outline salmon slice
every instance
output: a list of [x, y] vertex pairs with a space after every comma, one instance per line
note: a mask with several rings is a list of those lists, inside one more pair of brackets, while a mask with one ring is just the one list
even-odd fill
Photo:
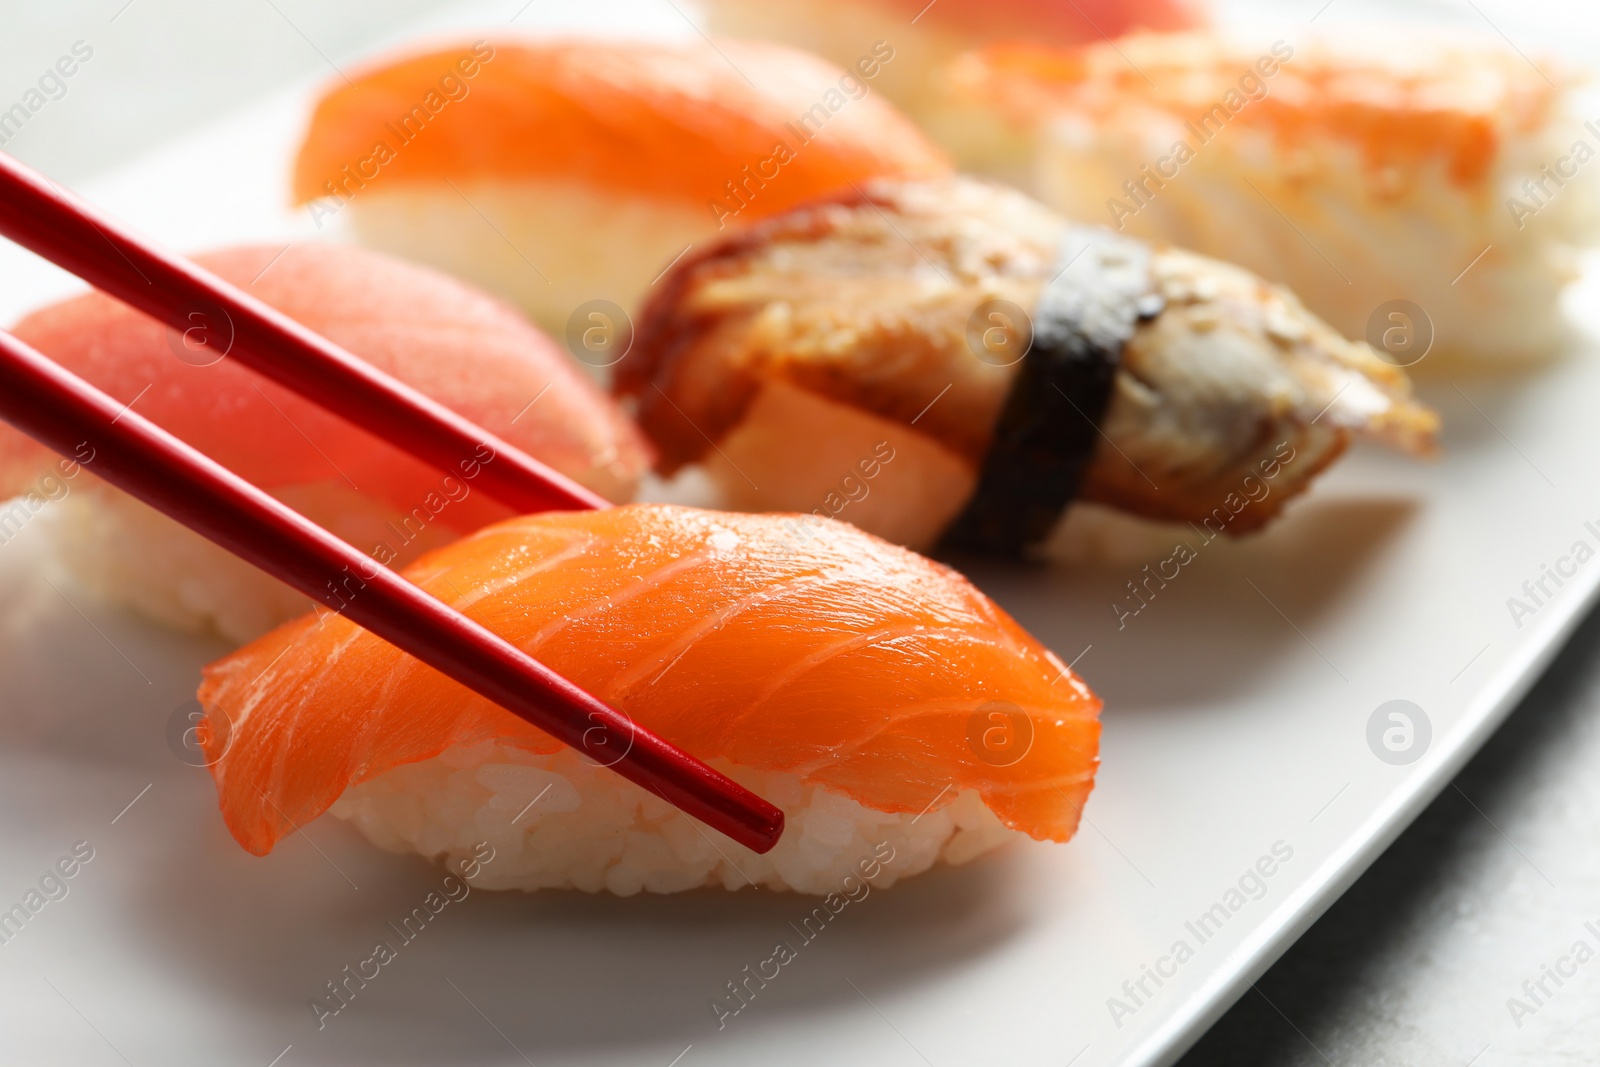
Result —
[[605, 189], [683, 202], [704, 213], [707, 203], [729, 198], [729, 181], [753, 195], [749, 217], [760, 217], [873, 176], [944, 174], [949, 162], [911, 123], [877, 98], [848, 99], [840, 87], [841, 71], [804, 52], [771, 43], [734, 41], [690, 45], [576, 40], [448, 49], [381, 63], [332, 88], [318, 103], [294, 169], [294, 194], [301, 202], [332, 195], [354, 197], [371, 185], [452, 180], [560, 178]]
[[[311, 245], [232, 248], [193, 257], [200, 265], [611, 500], [630, 497], [650, 458], [649, 447], [628, 420], [549, 339], [509, 307], [444, 275], [356, 247]], [[208, 353], [189, 351], [174, 331], [97, 291], [58, 303], [26, 317], [12, 330], [17, 337], [267, 491], [332, 482], [404, 515], [441, 492], [442, 473], [226, 357], [212, 364]], [[22, 491], [54, 457], [24, 435], [0, 425], [0, 497]], [[442, 521], [463, 533], [510, 513], [478, 492], [454, 502]]]
[[[726, 514], [665, 505], [634, 505], [598, 512], [551, 514], [513, 519], [421, 558], [405, 576], [700, 759], [789, 774], [881, 812], [914, 814], [944, 806], [969, 789], [1009, 828], [1055, 842], [1071, 838], [1096, 773], [1100, 701], [1068, 667], [956, 572], [838, 522], [797, 524], [797, 516]], [[349, 788], [396, 768], [485, 740], [539, 754], [557, 751], [556, 741], [338, 616], [300, 618], [206, 668], [199, 697], [208, 714], [205, 740], [225, 822], [242, 846], [258, 855], [332, 805]], [[992, 730], [1009, 733], [996, 747]]]

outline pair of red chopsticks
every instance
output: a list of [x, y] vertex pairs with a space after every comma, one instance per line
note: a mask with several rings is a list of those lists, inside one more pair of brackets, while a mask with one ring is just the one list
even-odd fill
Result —
[[[664, 741], [498, 637], [0, 329], [0, 417], [62, 455], [73, 456], [85, 441], [93, 448], [91, 472], [437, 669], [748, 847], [766, 853], [782, 833], [783, 812], [698, 760]], [[0, 152], [0, 233], [125, 303], [180, 331], [202, 330], [207, 343], [347, 420], [369, 429], [426, 462], [447, 471], [487, 443], [497, 458], [482, 468], [480, 487], [519, 512], [606, 507], [607, 502], [519, 450], [208, 272], [155, 246]], [[346, 602], [332, 593], [348, 573], [360, 573], [367, 582], [360, 595]]]

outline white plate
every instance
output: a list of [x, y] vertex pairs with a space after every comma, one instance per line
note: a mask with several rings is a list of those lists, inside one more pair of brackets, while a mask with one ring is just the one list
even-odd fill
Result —
[[[1600, 466], [1594, 462], [1600, 363], [1587, 340], [1565, 362], [1529, 379], [1426, 387], [1445, 417], [1445, 458], [1430, 466], [1360, 451], [1339, 465], [1271, 532], [1244, 545], [1212, 544], [1121, 631], [1111, 607], [1136, 568], [1024, 571], [984, 566], [974, 576], [1041, 638], [1077, 665], [1107, 701], [1102, 772], [1079, 839], [1067, 846], [1021, 845], [964, 868], [930, 874], [852, 905], [721, 1030], [708, 1004], [793, 930], [812, 902], [792, 895], [695, 893], [666, 898], [475, 894], [445, 911], [320, 1031], [308, 1001], [384, 939], [441, 879], [422, 861], [378, 853], [337, 820], [321, 819], [262, 860], [239, 851], [220, 824], [208, 775], [173, 758], [164, 731], [219, 645], [167, 633], [98, 604], [50, 568], [40, 522], [0, 549], [0, 911], [10, 907], [80, 840], [95, 856], [0, 951], [0, 1062], [324, 1064], [406, 1063], [669, 1064], [1169, 1064], [1397, 834], [1489, 734], [1594, 597], [1600, 560], [1590, 561], [1519, 628], [1505, 603], [1579, 540], [1600, 548]], [[308, 237], [313, 227], [285, 208], [284, 165], [303, 113], [304, 93], [262, 105], [84, 189], [97, 201], [176, 247]], [[1432, 738], [1418, 762], [1392, 766], [1368, 747], [1368, 717], [1392, 698], [1425, 708]], [[0, 312], [7, 319], [66, 285], [61, 275], [9, 247], [0, 252]], [[1234, 901], [1228, 891], [1276, 847], [1274, 871]], [[1573, 293], [1574, 317], [1596, 319], [1600, 292]], [[1203, 940], [1191, 925], [1211, 910], [1215, 929]], [[1193, 954], [1162, 962], [1181, 940]], [[1143, 967], [1168, 971], [1158, 987]]]

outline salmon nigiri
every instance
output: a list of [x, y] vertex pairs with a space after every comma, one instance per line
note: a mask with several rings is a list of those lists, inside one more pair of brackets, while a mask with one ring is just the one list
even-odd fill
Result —
[[1073, 836], [1097, 766], [1099, 701], [1073, 672], [956, 572], [839, 522], [799, 547], [782, 516], [741, 515], [643, 503], [599, 512], [549, 514], [513, 519], [430, 554], [406, 569], [406, 576], [673, 743], [720, 768], [785, 809], [788, 829], [775, 849], [760, 857], [707, 830], [651, 795], [336, 615], [295, 620], [207, 668], [199, 696], [207, 714], [204, 736], [225, 822], [241, 845], [258, 855], [330, 807], [382, 847], [459, 861], [486, 841], [495, 857], [476, 884], [501, 888], [572, 887], [625, 893], [753, 884], [828, 894], [850, 875], [881, 886], [942, 861], [962, 862], [1019, 834], [1059, 842]]
[[[437, 470], [220, 354], [199, 346], [104, 294], [88, 293], [30, 314], [12, 329], [17, 337], [384, 563], [398, 563], [512, 513], [476, 489], [474, 479], [493, 452], [467, 457], [451, 473]], [[606, 497], [629, 498], [649, 461], [649, 448], [632, 425], [545, 336], [506, 305], [433, 271], [349, 246], [306, 245], [232, 248], [194, 257], [202, 266]], [[188, 628], [212, 628], [241, 641], [309, 608], [305, 598], [17, 432], [0, 424], [0, 501], [0, 538], [8, 539], [47, 508], [65, 561], [87, 582], [164, 622]]]
[[613, 308], [630, 309], [655, 277], [686, 248], [718, 232], [881, 175], [928, 176], [947, 171], [946, 158], [908, 121], [868, 90], [872, 79], [778, 44], [736, 41], [665, 43], [571, 41], [462, 47], [384, 60], [332, 87], [317, 105], [295, 166], [294, 191], [320, 226], [348, 218], [363, 242], [446, 268], [511, 298], [559, 337], [574, 327], [569, 343], [579, 357], [598, 367], [626, 354], [626, 328]]

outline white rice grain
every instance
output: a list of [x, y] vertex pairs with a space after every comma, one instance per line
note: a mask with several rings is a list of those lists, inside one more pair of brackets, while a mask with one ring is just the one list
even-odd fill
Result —
[[[214, 631], [240, 644], [312, 609], [311, 602], [293, 589], [134, 498], [101, 482], [84, 478], [69, 496], [51, 504], [40, 516], [57, 557], [87, 589], [171, 627], [194, 632]], [[400, 515], [341, 486], [320, 484], [278, 490], [273, 494], [304, 513], [316, 515], [323, 526], [358, 548], [397, 540], [388, 522]], [[397, 566], [456, 537], [441, 526], [427, 528], [397, 555]]]
[[643, 891], [667, 893], [702, 887], [760, 887], [825, 895], [885, 844], [894, 851], [873, 884], [881, 889], [941, 862], [961, 864], [1022, 835], [1003, 826], [974, 791], [961, 791], [947, 806], [920, 814], [883, 813], [782, 772], [765, 773], [715, 760], [712, 765], [784, 809], [788, 831], [771, 851], [761, 856], [693, 820], [651, 794], [570, 749], [543, 756], [491, 741], [449, 749], [436, 758], [400, 767], [347, 790], [331, 809], [382, 848], [455, 863], [471, 855], [476, 844], [487, 839], [497, 855], [474, 884], [495, 889], [567, 888], [629, 896]]

